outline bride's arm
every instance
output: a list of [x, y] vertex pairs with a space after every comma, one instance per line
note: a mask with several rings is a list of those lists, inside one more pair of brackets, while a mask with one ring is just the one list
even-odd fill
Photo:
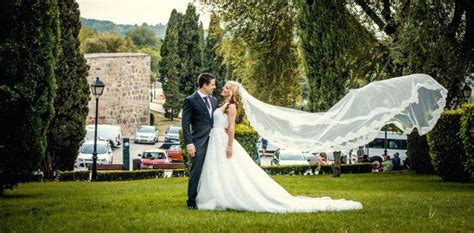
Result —
[[227, 112], [228, 114], [228, 119], [229, 123], [228, 128], [228, 143], [226, 151], [227, 158], [231, 158], [232, 156], [232, 145], [234, 140], [235, 132], [235, 122], [237, 111], [236, 106], [235, 104], [231, 104], [228, 108]]

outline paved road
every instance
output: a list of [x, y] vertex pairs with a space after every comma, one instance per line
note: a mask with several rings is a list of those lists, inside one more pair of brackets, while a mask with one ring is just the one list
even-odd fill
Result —
[[[159, 147], [163, 142], [163, 138], [159, 137], [159, 142], [154, 145], [152, 144], [137, 144], [133, 142], [133, 138], [130, 138], [130, 162], [134, 159], [139, 159], [138, 154], [142, 154], [142, 152], [146, 149], [150, 149], [155, 147]], [[123, 164], [123, 148], [121, 147], [119, 148], [114, 150], [113, 153], [113, 164]]]

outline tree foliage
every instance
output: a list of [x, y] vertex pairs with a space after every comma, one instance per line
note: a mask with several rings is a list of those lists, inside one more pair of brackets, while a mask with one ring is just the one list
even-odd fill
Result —
[[185, 95], [190, 95], [197, 89], [197, 77], [202, 71], [202, 45], [199, 27], [199, 16], [194, 5], [190, 3], [187, 7], [186, 12], [182, 17], [180, 17], [178, 29], [178, 42], [179, 48], [178, 52], [180, 63], [178, 70], [180, 77], [180, 91]]
[[448, 89], [447, 107], [457, 107], [462, 100], [461, 84], [465, 75], [472, 73], [473, 64], [474, 18], [474, 1], [454, 0], [442, 1], [438, 0], [420, 1], [380, 1], [357, 0], [348, 2], [348, 9], [358, 18], [360, 23], [376, 36], [381, 43], [390, 51], [387, 62], [392, 69], [392, 76], [414, 73], [428, 73]]
[[220, 94], [225, 83], [226, 79], [226, 68], [223, 62], [224, 58], [219, 54], [217, 50], [223, 38], [224, 32], [220, 25], [220, 19], [216, 14], [212, 14], [210, 18], [210, 22], [208, 30], [208, 35], [206, 39], [206, 49], [205, 53], [206, 61], [206, 71], [207, 71], [215, 75], [216, 79], [216, 89], [214, 92], [214, 96], [219, 99], [221, 97]]
[[0, 194], [4, 189], [13, 187], [23, 177], [28, 176], [39, 167], [40, 162], [45, 152], [47, 143], [46, 134], [49, 125], [54, 113], [53, 101], [55, 96], [56, 87], [55, 78], [55, 68], [59, 45], [59, 22], [56, 1], [52, 0], [37, 1], [33, 0], [28, 2], [22, 1], [0, 1], [0, 31], [0, 122], [2, 122], [2, 132], [0, 136]]
[[88, 112], [88, 104], [90, 92], [87, 80], [87, 76], [89, 68], [83, 55], [80, 51], [80, 44], [78, 37], [81, 28], [78, 5], [74, 0], [62, 0], [58, 4], [60, 19], [61, 39], [60, 43], [61, 49], [59, 53], [57, 64], [55, 72], [56, 76], [57, 89], [56, 96], [54, 103], [55, 114], [51, 123], [48, 129], [48, 141], [47, 150], [42, 165], [42, 169], [45, 177], [52, 178], [54, 170], [72, 170], [76, 159], [80, 144], [85, 135], [85, 122]]
[[314, 111], [326, 111], [342, 98], [350, 88], [357, 88], [384, 74], [384, 68], [380, 61], [383, 53], [378, 43], [373, 36], [368, 33], [347, 10], [343, 1], [328, 0], [318, 1], [307, 1], [299, 0], [298, 4], [299, 14], [299, 33], [301, 40], [301, 46], [304, 57], [306, 74], [308, 81], [308, 101], [307, 110]]
[[223, 41], [219, 50], [224, 59], [224, 63], [231, 66], [233, 72], [237, 79], [243, 83], [247, 90], [258, 99], [273, 104], [289, 106], [294, 106], [301, 100], [301, 74], [299, 69], [300, 59], [298, 55], [294, 32], [296, 21], [296, 11], [293, 3], [285, 1], [273, 1], [267, 0], [263, 1], [244, 2], [224, 1], [219, 3], [216, 11], [223, 21], [228, 35]]
[[96, 36], [88, 38], [84, 41], [82, 48], [82, 53], [104, 53], [125, 52], [132, 52], [136, 50], [135, 46], [130, 38], [125, 38], [113, 33], [104, 33], [102, 34], [97, 34]]
[[134, 45], [140, 48], [145, 47], [154, 47], [158, 46], [158, 39], [154, 31], [148, 28], [144, 27], [139, 27], [128, 31], [127, 36], [129, 38], [133, 41]]
[[178, 47], [179, 40], [178, 35], [179, 33], [180, 21], [183, 16], [175, 10], [173, 10], [168, 21], [168, 26], [164, 42], [161, 48], [162, 59], [160, 60], [159, 65], [160, 79], [166, 99], [166, 102], [163, 107], [164, 107], [166, 113], [166, 117], [172, 119], [177, 116], [180, 110], [184, 96], [180, 90], [181, 80], [179, 70], [181, 62], [178, 52], [179, 52], [179, 45]]

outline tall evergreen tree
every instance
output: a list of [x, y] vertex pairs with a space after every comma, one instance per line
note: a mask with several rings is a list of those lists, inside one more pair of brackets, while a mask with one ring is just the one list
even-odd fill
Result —
[[225, 83], [226, 79], [226, 68], [223, 62], [223, 57], [217, 53], [218, 46], [222, 40], [223, 34], [224, 34], [223, 30], [220, 26], [220, 20], [217, 14], [212, 14], [210, 20], [208, 31], [208, 35], [206, 39], [206, 53], [205, 57], [207, 58], [207, 71], [215, 75], [216, 79], [216, 89], [214, 93], [214, 96], [219, 99], [220, 98], [220, 94]]
[[416, 129], [408, 136], [407, 152], [406, 153], [408, 157], [409, 161], [410, 170], [412, 170], [420, 174], [434, 174], [434, 168], [432, 163], [432, 159], [429, 153], [429, 148], [426, 135], [419, 135]]
[[201, 50], [202, 46], [200, 45], [199, 16], [196, 12], [195, 6], [190, 3], [188, 6], [185, 14], [180, 21], [178, 37], [180, 66], [179, 70], [181, 81], [180, 91], [186, 95], [190, 95], [196, 90], [197, 84], [197, 78], [202, 68]]
[[199, 45], [200, 43], [201, 61], [202, 66], [201, 68], [201, 72], [206, 71], [208, 71], [208, 63], [206, 55], [207, 48], [206, 47], [206, 41], [204, 29], [202, 22], [200, 22], [199, 25], [199, 32], [200, 38]]
[[183, 96], [180, 91], [181, 79], [179, 75], [180, 61], [178, 44], [179, 40], [178, 35], [178, 29], [180, 25], [180, 21], [183, 16], [175, 10], [173, 10], [169, 19], [165, 38], [160, 52], [162, 57], [159, 64], [160, 81], [161, 81], [166, 99], [166, 103], [163, 105], [166, 112], [166, 117], [172, 119], [177, 116], [181, 108]]
[[59, 24], [57, 4], [55, 0], [32, 0], [28, 1], [0, 1], [0, 66], [0, 122], [2, 122], [2, 132], [0, 136], [0, 194], [7, 188], [11, 188], [24, 177], [29, 175], [39, 168], [40, 162], [45, 152], [47, 144], [46, 133], [54, 112], [53, 102], [56, 90], [55, 75], [55, 68], [59, 45]]
[[56, 97], [54, 102], [55, 114], [48, 130], [48, 145], [42, 167], [45, 177], [52, 178], [54, 170], [72, 170], [75, 162], [80, 144], [85, 135], [85, 123], [88, 112], [88, 104], [90, 92], [87, 80], [88, 66], [84, 57], [80, 50], [80, 43], [78, 37], [81, 27], [79, 7], [75, 0], [62, 0], [58, 4], [60, 18], [61, 40], [61, 49], [58, 56], [58, 61], [56, 69], [56, 78], [57, 88]]
[[380, 76], [380, 73], [372, 71], [377, 69], [379, 57], [377, 61], [371, 64], [371, 56], [380, 56], [380, 52], [370, 50], [378, 47], [376, 41], [349, 13], [345, 7], [345, 1], [328, 0], [314, 1], [308, 1], [298, 0], [299, 17], [299, 33], [301, 40], [301, 47], [305, 62], [306, 73], [308, 81], [308, 86], [309, 96], [307, 110], [314, 111], [324, 111], [330, 108], [345, 95], [347, 90], [352, 87], [356, 87], [367, 83], [350, 83], [355, 79], [364, 79], [368, 76], [369, 81], [375, 77], [372, 76]]

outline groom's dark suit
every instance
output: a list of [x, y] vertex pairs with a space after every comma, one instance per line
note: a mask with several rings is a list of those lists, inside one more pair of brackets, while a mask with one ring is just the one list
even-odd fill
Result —
[[211, 108], [211, 115], [204, 100], [197, 91], [185, 99], [183, 104], [182, 123], [183, 136], [185, 145], [194, 144], [196, 151], [195, 156], [192, 160], [192, 164], [189, 178], [188, 189], [188, 198], [187, 203], [188, 207], [196, 207], [195, 199], [197, 195], [197, 189], [207, 149], [209, 137], [213, 124], [213, 119], [212, 114], [217, 107], [217, 100], [215, 97], [209, 96], [209, 100]]

